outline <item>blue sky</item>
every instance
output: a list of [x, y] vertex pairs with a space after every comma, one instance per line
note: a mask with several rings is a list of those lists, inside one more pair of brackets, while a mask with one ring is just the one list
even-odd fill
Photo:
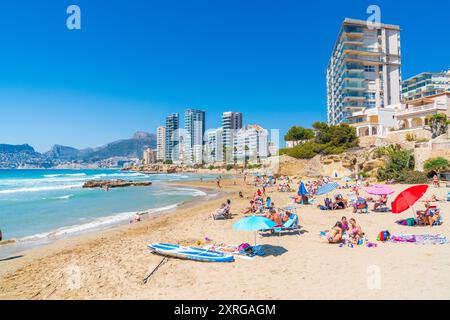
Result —
[[[367, 19], [366, 8], [371, 4], [380, 5], [382, 12], [382, 22], [401, 25], [402, 31], [403, 79], [423, 71], [439, 71], [450, 66], [450, 29], [448, 25], [449, 2], [429, 0], [420, 4], [408, 1], [355, 1], [219, 0], [143, 0], [123, 1], [81, 0], [3, 0], [0, 13], [0, 32], [2, 44], [0, 54], [0, 143], [28, 143], [44, 152], [56, 143], [80, 148], [101, 145], [114, 140], [128, 137], [138, 130], [154, 132], [168, 113], [178, 112], [182, 115], [186, 107], [205, 109], [208, 128], [219, 126], [221, 111], [243, 111], [245, 123], [256, 123], [268, 128], [280, 128], [282, 134], [292, 125], [308, 126], [315, 120], [325, 120], [326, 102], [325, 70], [340, 24], [345, 17]], [[66, 28], [66, 9], [72, 3], [81, 7], [82, 29], [71, 31]]]

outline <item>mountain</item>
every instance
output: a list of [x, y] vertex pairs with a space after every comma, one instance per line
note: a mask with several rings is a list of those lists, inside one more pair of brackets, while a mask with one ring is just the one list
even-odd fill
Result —
[[22, 152], [35, 153], [35, 152], [34, 148], [27, 144], [19, 145], [0, 144], [0, 153], [9, 153]]
[[80, 150], [71, 147], [59, 145], [54, 145], [50, 150], [45, 153], [46, 156], [52, 159], [57, 159], [69, 161], [73, 160], [77, 160], [79, 156]]
[[35, 168], [37, 167], [42, 168], [42, 167], [46, 168], [52, 166], [52, 161], [49, 161], [47, 157], [35, 151], [33, 147], [29, 146], [28, 144], [18, 145], [0, 144], [0, 168], [11, 168], [9, 169], [18, 168]]
[[121, 140], [113, 142], [101, 147], [95, 149], [91, 152], [89, 152], [82, 156], [83, 160], [96, 161], [113, 157], [118, 157], [141, 158], [143, 157], [144, 150], [148, 148], [156, 149], [156, 135], [143, 132], [137, 132], [129, 139]]
[[137, 158], [142, 158], [145, 149], [149, 148], [156, 149], [156, 135], [144, 132], [136, 132], [131, 138], [127, 139], [119, 140], [97, 148], [88, 148], [80, 150], [72, 147], [60, 145], [55, 145], [48, 151], [42, 154], [35, 151], [34, 148], [27, 144], [21, 145], [16, 145], [0, 144], [0, 168], [37, 167], [51, 167], [62, 163], [76, 161], [80, 163], [90, 163], [103, 160], [114, 157]]

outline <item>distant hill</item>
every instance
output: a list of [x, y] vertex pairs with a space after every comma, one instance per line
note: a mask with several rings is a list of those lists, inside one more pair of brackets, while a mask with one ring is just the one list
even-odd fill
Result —
[[149, 148], [156, 149], [156, 135], [143, 132], [136, 132], [132, 138], [113, 142], [101, 147], [94, 149], [90, 152], [87, 152], [82, 156], [83, 160], [87, 160], [96, 161], [113, 157], [119, 157], [142, 158], [145, 149]]
[[80, 162], [93, 162], [115, 157], [142, 158], [145, 149], [149, 148], [156, 149], [156, 135], [144, 132], [136, 132], [131, 138], [112, 142], [104, 146], [96, 148], [77, 149], [72, 147], [60, 145], [55, 145], [48, 151], [42, 154], [35, 151], [34, 148], [27, 144], [21, 145], [0, 144], [0, 168], [35, 167], [50, 167], [59, 163], [75, 161]]
[[35, 151], [33, 147], [29, 146], [28, 144], [18, 145], [0, 144], [0, 168], [23, 168], [27, 167], [31, 168], [36, 167], [42, 167], [46, 168], [52, 166], [52, 161], [49, 161], [47, 157]]

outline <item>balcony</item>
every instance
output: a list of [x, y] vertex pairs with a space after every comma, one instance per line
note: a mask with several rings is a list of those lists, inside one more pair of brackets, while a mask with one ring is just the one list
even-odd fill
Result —
[[414, 116], [425, 115], [434, 114], [432, 113], [446, 112], [448, 107], [444, 104], [440, 104], [435, 102], [435, 103], [419, 106], [410, 107], [398, 110], [396, 114], [398, 118], [408, 118]]

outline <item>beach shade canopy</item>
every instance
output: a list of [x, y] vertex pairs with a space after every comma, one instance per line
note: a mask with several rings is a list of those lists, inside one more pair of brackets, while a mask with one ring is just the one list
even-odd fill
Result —
[[387, 186], [383, 185], [374, 185], [374, 186], [366, 188], [366, 192], [369, 194], [374, 195], [388, 195], [393, 193], [396, 192]]
[[305, 186], [303, 182], [302, 181], [299, 187], [298, 194], [300, 196], [302, 196], [308, 194], [308, 191], [307, 191]]
[[348, 177], [345, 177], [341, 180], [348, 181], [352, 181], [352, 178]]
[[406, 210], [412, 206], [424, 195], [428, 188], [428, 185], [417, 185], [412, 187], [408, 188], [400, 193], [392, 203], [392, 213], [400, 213]]
[[339, 187], [339, 184], [334, 182], [330, 183], [328, 183], [322, 186], [317, 190], [316, 195], [321, 195], [326, 194], [334, 190]]
[[252, 217], [247, 217], [243, 218], [238, 221], [233, 225], [233, 229], [237, 230], [246, 231], [254, 231], [255, 233], [255, 246], [256, 244], [256, 232], [260, 230], [263, 230], [272, 229], [276, 226], [275, 222], [267, 218], [259, 216], [250, 216]]

